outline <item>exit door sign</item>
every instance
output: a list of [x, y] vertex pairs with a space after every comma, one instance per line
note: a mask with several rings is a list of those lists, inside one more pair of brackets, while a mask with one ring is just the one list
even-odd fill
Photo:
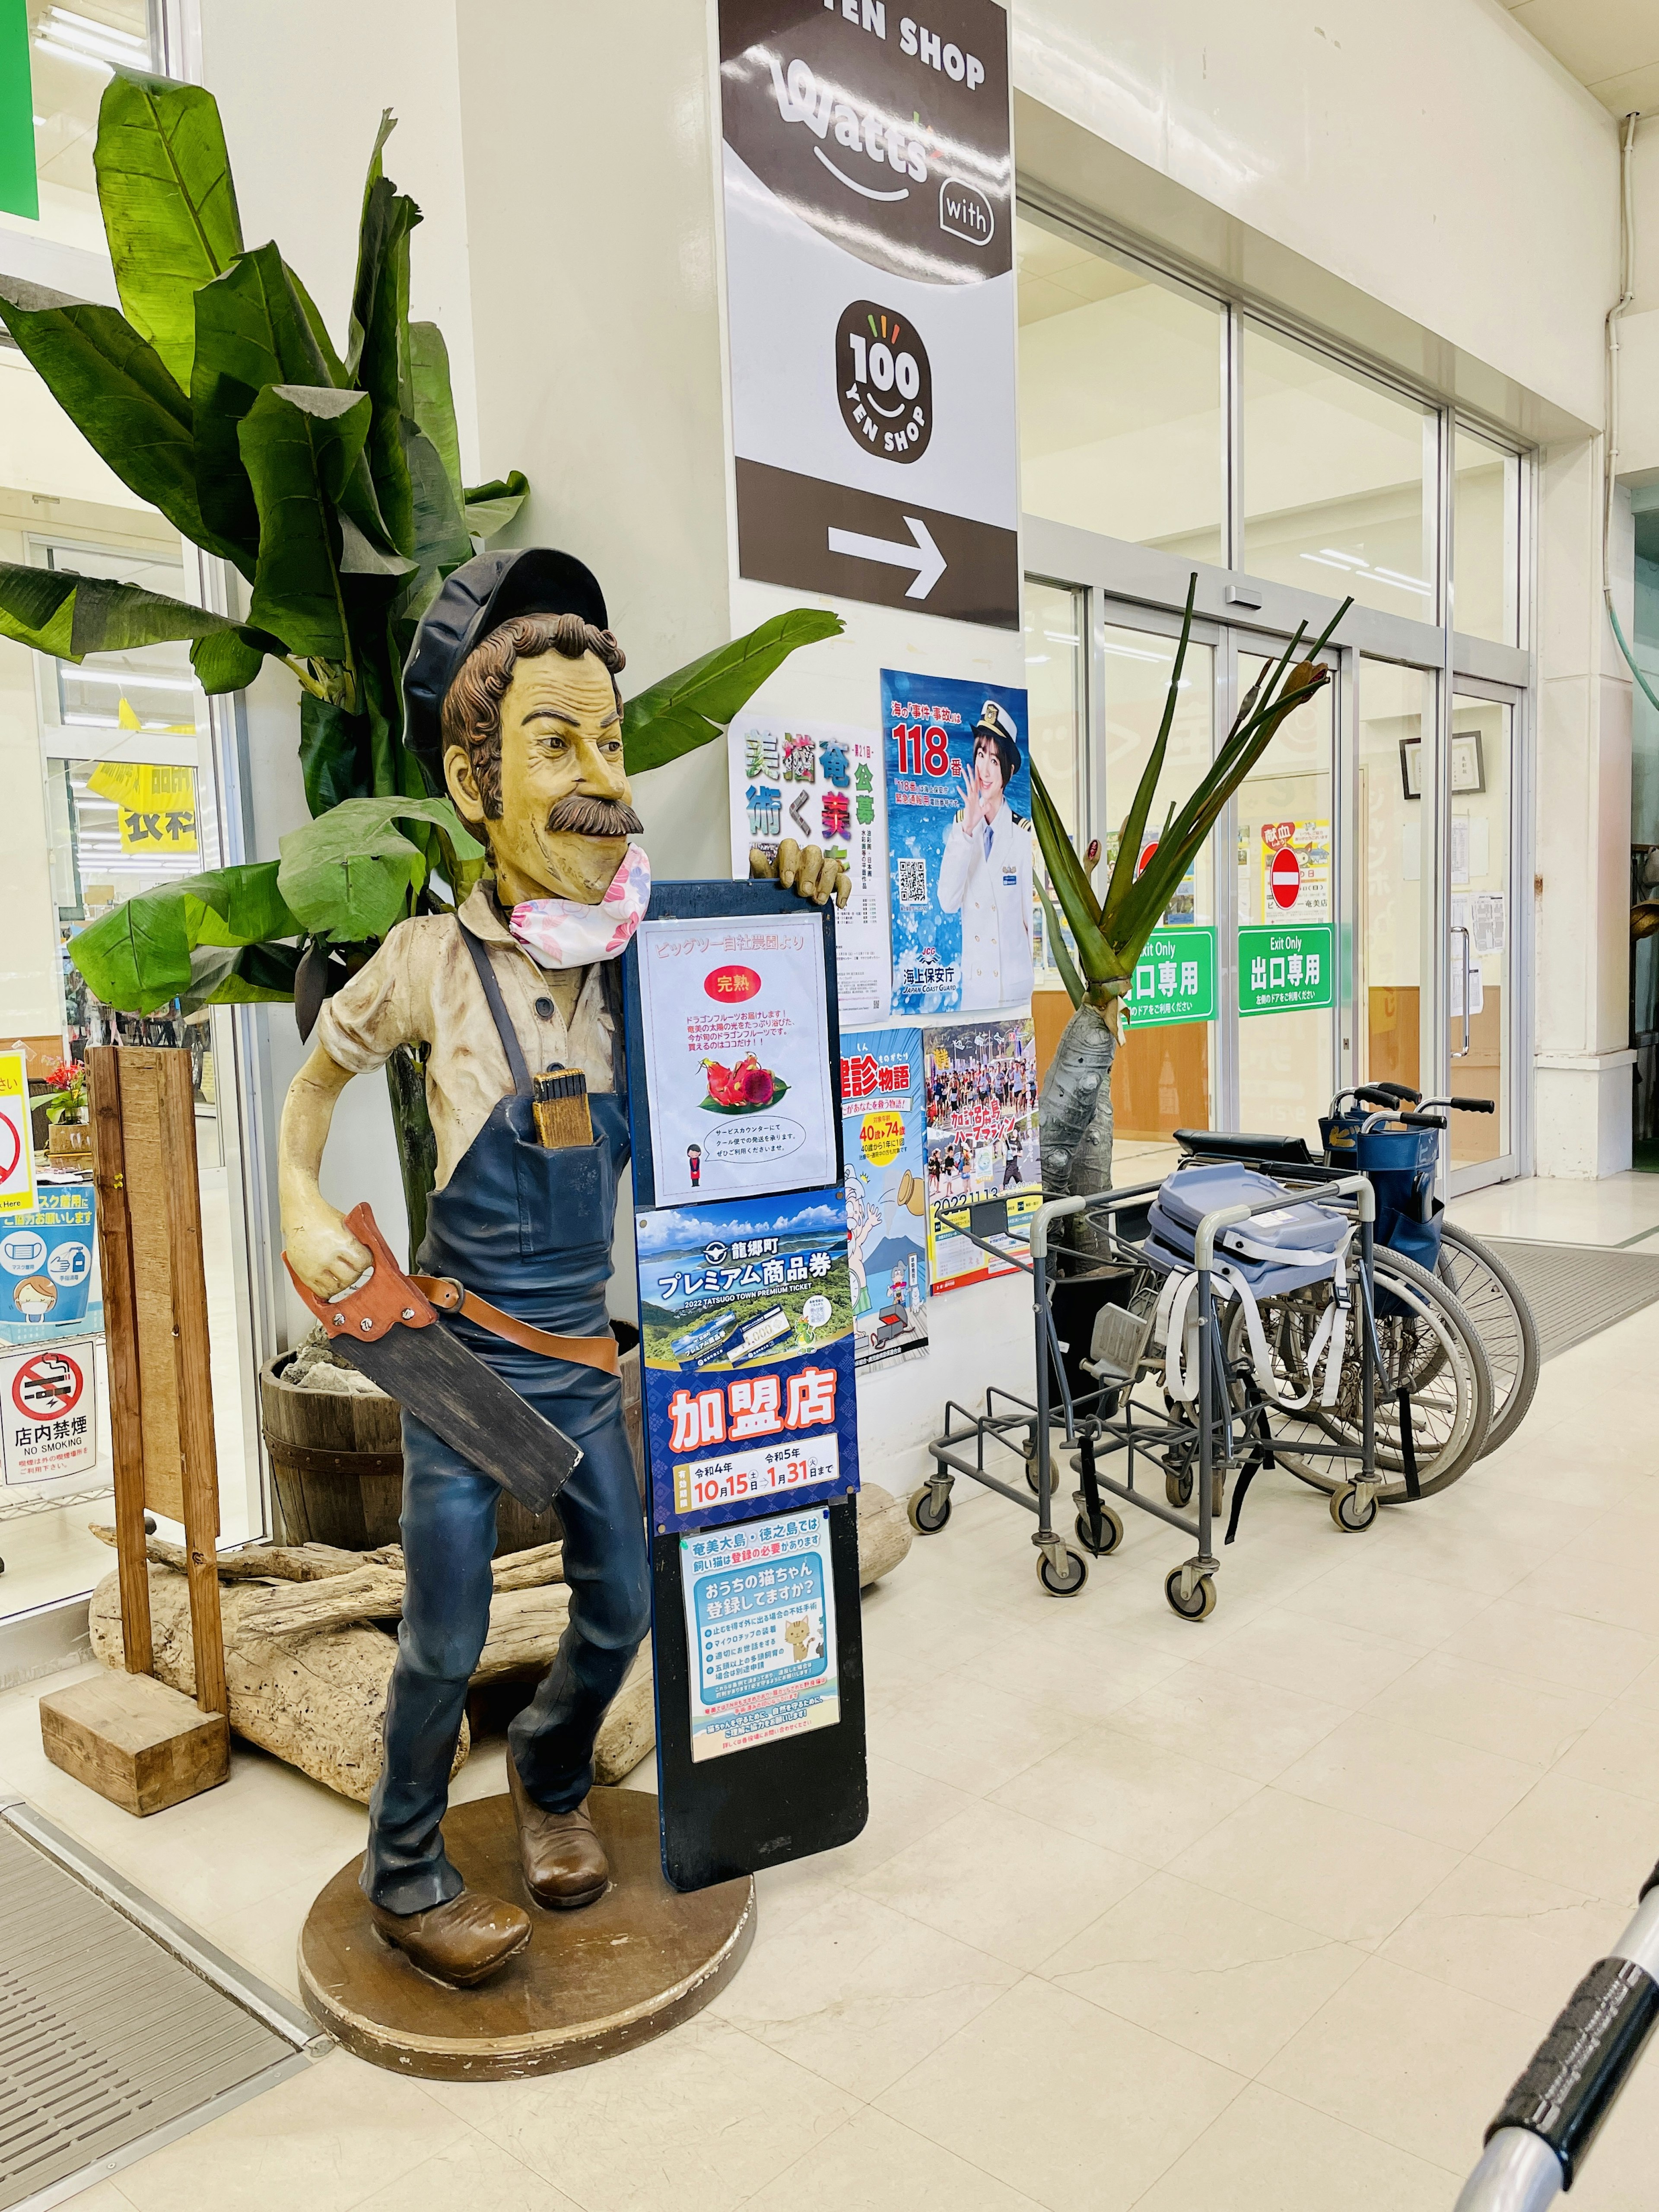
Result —
[[1333, 930], [1329, 925], [1305, 925], [1300, 927], [1240, 927], [1237, 935], [1240, 1015], [1246, 1016], [1329, 1006], [1333, 1004]]
[[1135, 965], [1133, 993], [1126, 1002], [1132, 1030], [1212, 1021], [1216, 1017], [1216, 932], [1212, 927], [1188, 925], [1156, 933], [1147, 942]]
[[33, 127], [29, 36], [26, 0], [0, 0], [0, 211], [38, 221], [39, 205]]

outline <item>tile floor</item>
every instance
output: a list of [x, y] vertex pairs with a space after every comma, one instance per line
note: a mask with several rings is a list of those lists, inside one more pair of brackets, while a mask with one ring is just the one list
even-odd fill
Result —
[[[416, 2084], [339, 2054], [75, 2200], [88, 2212], [724, 2212], [902, 2206], [904, 2212], [1425, 2212], [1451, 2206], [1491, 2112], [1579, 1974], [1623, 1924], [1659, 1849], [1659, 1583], [1644, 1555], [1659, 1542], [1659, 1474], [1653, 1443], [1659, 1312], [1650, 1310], [1551, 1364], [1521, 1436], [1451, 1492], [1352, 1538], [1335, 1533], [1319, 1498], [1281, 1474], [1258, 1481], [1207, 1625], [1176, 1621], [1160, 1591], [1182, 1540], [1144, 1516], [1074, 1601], [1040, 1595], [1023, 1518], [990, 1495], [959, 1493], [952, 1522], [866, 1601], [872, 1820], [844, 1853], [763, 1876], [759, 1937], [744, 1969], [708, 2013], [655, 2045], [593, 2069], [509, 2086]], [[224, 1948], [291, 1991], [295, 1935], [316, 1888], [362, 1843], [362, 1814], [261, 1755], [239, 1752], [230, 1787], [139, 1825], [80, 1790], [40, 1758], [32, 1691], [0, 1699], [0, 1774]], [[1648, 2212], [1659, 2144], [1659, 2059], [1651, 2056], [1590, 2157], [1572, 2200], [1586, 2212]], [[1462, 1207], [1535, 1234], [1620, 1243], [1653, 1218], [1659, 1180], [1632, 1185], [1539, 1187]], [[475, 1753], [457, 1794], [501, 1787], [500, 1746]]]

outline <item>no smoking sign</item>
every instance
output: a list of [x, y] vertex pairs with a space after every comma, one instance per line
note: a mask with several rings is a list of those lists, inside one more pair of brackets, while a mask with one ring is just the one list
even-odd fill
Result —
[[94, 1346], [88, 1343], [16, 1352], [0, 1361], [0, 1414], [3, 1415], [3, 1472], [7, 1486], [31, 1484], [91, 1471], [98, 1459]]

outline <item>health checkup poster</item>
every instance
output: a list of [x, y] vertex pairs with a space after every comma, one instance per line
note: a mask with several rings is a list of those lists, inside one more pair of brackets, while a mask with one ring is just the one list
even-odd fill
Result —
[[848, 904], [836, 914], [837, 983], [841, 1020], [886, 1019], [890, 993], [885, 797], [879, 739], [873, 731], [817, 721], [746, 714], [730, 724], [727, 738], [732, 876], [740, 881], [750, 878], [750, 853], [758, 848], [771, 860], [786, 837], [803, 847], [815, 845], [845, 866], [853, 884]]
[[860, 1371], [920, 1358], [928, 1341], [925, 1120], [921, 1030], [908, 1027], [842, 1034], [841, 1078], [848, 1238], [857, 1367]]
[[1027, 695], [1025, 690], [883, 670], [881, 685], [891, 896], [892, 1012], [896, 1017], [978, 1012], [1027, 1005], [1034, 981], [1031, 801]]
[[[1042, 1202], [1034, 1024], [1027, 1018], [930, 1028], [922, 1033], [926, 1110], [927, 1186], [929, 1275], [933, 1295], [1014, 1271], [1014, 1261], [1004, 1255], [1029, 1247], [1030, 1218]], [[951, 1224], [964, 1215], [995, 1249], [989, 1251]]]

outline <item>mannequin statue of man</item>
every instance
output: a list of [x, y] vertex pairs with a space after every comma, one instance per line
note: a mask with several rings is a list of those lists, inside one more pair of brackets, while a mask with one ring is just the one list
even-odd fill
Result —
[[[319, 1013], [313, 1051], [289, 1090], [279, 1140], [281, 1209], [288, 1261], [319, 1297], [343, 1292], [371, 1263], [318, 1182], [333, 1108], [346, 1084], [405, 1043], [425, 1045], [427, 1094], [439, 1157], [420, 1269], [454, 1279], [520, 1325], [513, 1340], [454, 1316], [445, 1326], [582, 1449], [582, 1458], [558, 1498], [569, 1622], [550, 1669], [509, 1731], [508, 1779], [526, 1888], [538, 1907], [579, 1909], [605, 1893], [609, 1868], [586, 1808], [599, 1727], [650, 1623], [647, 1547], [605, 1304], [617, 1178], [629, 1157], [618, 957], [645, 913], [650, 877], [623, 764], [618, 647], [595, 578], [568, 555], [538, 549], [478, 556], [450, 576], [423, 620], [405, 672], [408, 744], [441, 777], [459, 812], [489, 848], [493, 869], [456, 913], [407, 919]], [[441, 1826], [468, 1686], [488, 1629], [498, 1487], [405, 1410], [402, 1522], [406, 1589], [362, 1881], [376, 1929], [427, 1974], [461, 1987], [482, 1982], [530, 1941], [532, 1920], [516, 1904], [469, 1890], [445, 1854]], [[541, 1147], [531, 1113], [531, 1077], [553, 1065], [585, 1073], [596, 1138], [592, 1147]], [[837, 863], [809, 848], [793, 888], [820, 903], [848, 891]]]

